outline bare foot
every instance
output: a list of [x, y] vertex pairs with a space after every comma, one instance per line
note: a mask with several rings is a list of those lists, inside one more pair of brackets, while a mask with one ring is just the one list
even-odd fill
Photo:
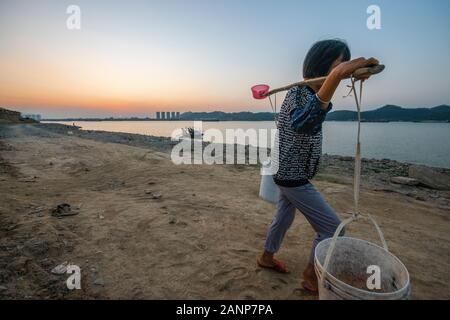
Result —
[[313, 264], [309, 263], [303, 273], [303, 280], [301, 284], [305, 289], [311, 292], [316, 293], [318, 292], [318, 282], [317, 277], [315, 273], [314, 266]]
[[264, 251], [264, 253], [257, 259], [258, 265], [269, 268], [274, 266], [275, 264], [273, 254], [266, 251]]
[[257, 258], [257, 265], [263, 268], [267, 268], [272, 269], [280, 273], [289, 273], [289, 272], [283, 262], [277, 260], [273, 257], [273, 253], [270, 253], [265, 251], [259, 258]]

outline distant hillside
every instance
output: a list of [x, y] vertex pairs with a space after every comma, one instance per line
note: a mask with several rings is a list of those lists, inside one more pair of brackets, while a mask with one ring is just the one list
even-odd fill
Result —
[[[360, 114], [363, 121], [374, 122], [402, 121], [415, 122], [424, 122], [428, 121], [445, 122], [450, 122], [450, 106], [446, 105], [443, 105], [432, 108], [422, 108], [410, 109], [392, 105], [387, 105], [378, 109], [370, 111], [365, 111]], [[328, 114], [326, 120], [331, 121], [357, 121], [357, 112], [343, 110], [345, 111], [335, 111]]]
[[[424, 108], [410, 109], [392, 105], [388, 105], [375, 110], [362, 112], [362, 120], [370, 122], [405, 121], [412, 122], [424, 122], [428, 121], [439, 122], [450, 122], [450, 106], [443, 105], [432, 108]], [[256, 113], [248, 112], [236, 112], [230, 113], [219, 111], [212, 112], [186, 112], [181, 114], [179, 119], [173, 120], [160, 120], [163, 121], [176, 121], [180, 120], [189, 121], [274, 121], [274, 114], [270, 112], [260, 112]], [[132, 121], [156, 121], [156, 119], [131, 117], [127, 118], [87, 118], [45, 119], [48, 121]], [[357, 112], [344, 110], [331, 112], [327, 116], [326, 121], [357, 121]]]
[[180, 114], [180, 120], [186, 120], [190, 121], [194, 120], [201, 121], [199, 120], [208, 121], [243, 121], [270, 121], [274, 120], [274, 114], [270, 112], [259, 112], [261, 113], [243, 112], [227, 113], [225, 112], [216, 111], [212, 112], [188, 112]]
[[[390, 105], [385, 106], [375, 110], [362, 112], [362, 121], [378, 122], [397, 121], [422, 122], [425, 121], [450, 122], [450, 106], [444, 105], [431, 108], [423, 108], [411, 109]], [[246, 112], [229, 113], [216, 111], [214, 112], [187, 112], [180, 115], [180, 120], [227, 121], [272, 121], [274, 117], [273, 113], [267, 112], [256, 113]], [[331, 121], [357, 121], [357, 112], [344, 110], [343, 111], [335, 111], [328, 114], [326, 120]]]

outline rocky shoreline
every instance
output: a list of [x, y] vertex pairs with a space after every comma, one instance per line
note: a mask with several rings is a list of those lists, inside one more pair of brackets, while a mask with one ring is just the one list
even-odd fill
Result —
[[[399, 193], [423, 201], [437, 201], [445, 209], [450, 209], [450, 169], [430, 167], [396, 161], [388, 159], [370, 159], [362, 158], [362, 186], [377, 191]], [[160, 152], [169, 153], [177, 142], [171, 141], [170, 137], [160, 137], [147, 135], [127, 133], [89, 130], [80, 130], [80, 127], [54, 123], [40, 123], [27, 126], [27, 134], [45, 137], [54, 137], [58, 135], [68, 135], [108, 143], [117, 143], [137, 147], [151, 149]], [[345, 184], [353, 184], [354, 157], [323, 154], [320, 169], [315, 179]], [[426, 172], [419, 179], [410, 177], [413, 168], [424, 168]], [[2, 130], [0, 125], [0, 138], [7, 138], [11, 131]], [[432, 180], [437, 177], [442, 183], [435, 187]], [[250, 166], [257, 170], [259, 166]], [[205, 142], [204, 147], [210, 144]]]

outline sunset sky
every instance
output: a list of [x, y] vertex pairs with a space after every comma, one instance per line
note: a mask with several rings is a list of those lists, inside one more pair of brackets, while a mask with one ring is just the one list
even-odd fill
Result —
[[[271, 111], [267, 101], [252, 100], [250, 86], [264, 82], [275, 88], [301, 79], [301, 66], [307, 50], [317, 40], [337, 37], [347, 40], [352, 50], [352, 56], [375, 56], [388, 67], [384, 73], [370, 80], [366, 85], [363, 105], [365, 109], [373, 109], [386, 104], [395, 104], [407, 107], [430, 107], [442, 104], [450, 104], [450, 1], [380, 0], [329, 1], [197, 0], [132, 1], [66, 0], [0, 0], [0, 106], [26, 112], [39, 113], [46, 117], [99, 116], [146, 116], [158, 111]], [[371, 30], [366, 27], [367, 7], [372, 4], [380, 5], [382, 30]], [[70, 30], [66, 27], [67, 7], [73, 4], [81, 7], [81, 30]], [[348, 90], [342, 85], [334, 100], [336, 110], [353, 108], [354, 100], [341, 98]]]

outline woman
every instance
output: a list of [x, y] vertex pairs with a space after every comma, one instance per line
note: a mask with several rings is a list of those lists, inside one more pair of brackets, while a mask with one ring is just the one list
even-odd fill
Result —
[[[276, 215], [269, 228], [263, 254], [258, 259], [258, 266], [266, 268], [270, 268], [282, 273], [289, 272], [284, 264], [274, 258], [274, 254], [279, 250], [285, 234], [292, 223], [297, 209], [304, 215], [317, 234], [313, 244], [309, 259], [309, 263], [303, 273], [303, 279], [302, 286], [309, 291], [317, 292], [317, 278], [314, 271], [314, 251], [317, 244], [324, 239], [332, 237], [341, 221], [335, 212], [310, 182], [316, 173], [319, 165], [322, 146], [322, 123], [332, 107], [331, 101], [336, 89], [342, 80], [349, 77], [356, 69], [378, 64], [377, 60], [373, 58], [368, 59], [360, 58], [350, 61], [350, 51], [348, 45], [340, 40], [324, 40], [314, 44], [307, 54], [303, 67], [303, 76], [305, 80], [318, 77], [327, 76], [326, 81], [322, 85], [295, 87], [288, 92], [281, 108], [278, 120], [278, 135], [279, 143], [277, 155], [274, 160], [277, 164], [278, 170], [273, 179], [280, 189], [280, 196], [278, 202]], [[363, 81], [368, 78], [358, 79]]]

